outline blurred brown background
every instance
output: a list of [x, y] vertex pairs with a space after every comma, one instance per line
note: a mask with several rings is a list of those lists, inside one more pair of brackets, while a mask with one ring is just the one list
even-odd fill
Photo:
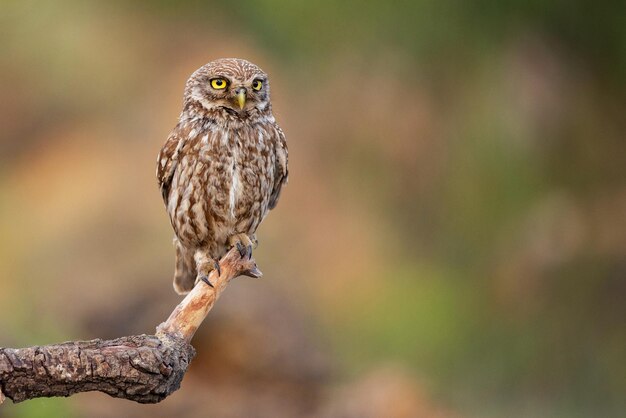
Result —
[[261, 280], [241, 278], [232, 283], [193, 341], [199, 352], [179, 391], [159, 405], [137, 405], [100, 394], [83, 394], [67, 399], [43, 399], [0, 406], [0, 417], [417, 417], [617, 417], [626, 414], [626, 23], [625, 2], [503, 1], [499, 2], [450, 0], [409, 2], [357, 1], [280, 2], [275, 0], [110, 2], [67, 0], [47, 2], [5, 0], [0, 9], [0, 346], [20, 346], [152, 332], [180, 299], [171, 288], [174, 256], [169, 225], [154, 178], [156, 155], [179, 115], [184, 82], [196, 68], [220, 56], [248, 58], [270, 74], [275, 115], [287, 134], [290, 150], [290, 181], [278, 206], [259, 230], [260, 244], [255, 256], [266, 277]]

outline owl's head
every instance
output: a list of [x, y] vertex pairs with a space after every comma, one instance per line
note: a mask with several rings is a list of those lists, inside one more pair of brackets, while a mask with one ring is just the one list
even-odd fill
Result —
[[185, 108], [189, 105], [200, 108], [210, 113], [219, 113], [224, 112], [242, 118], [270, 111], [268, 76], [259, 67], [243, 59], [229, 58], [223, 58], [208, 63], [194, 72], [187, 82], [184, 96]]

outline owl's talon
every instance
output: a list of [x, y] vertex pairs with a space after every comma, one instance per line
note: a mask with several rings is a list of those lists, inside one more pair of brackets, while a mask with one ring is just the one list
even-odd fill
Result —
[[255, 245], [255, 241], [253, 241], [247, 234], [241, 233], [239, 234], [234, 234], [228, 238], [228, 244], [231, 248], [236, 247], [241, 257], [244, 258], [251, 259], [252, 255], [252, 250]]
[[246, 247], [239, 241], [237, 241], [236, 244], [237, 250], [239, 251], [240, 255], [242, 258], [245, 257], [246, 253]]
[[212, 258], [207, 255], [206, 251], [202, 250], [198, 250], [194, 256], [196, 263], [196, 268], [197, 274], [195, 283], [197, 284], [200, 280], [204, 282], [213, 288], [214, 287], [209, 278], [212, 271], [216, 271], [218, 274], [218, 276], [221, 275], [221, 270], [218, 262]]
[[214, 288], [214, 286], [209, 280], [207, 276], [203, 276], [199, 279], [205, 283], [212, 288]]

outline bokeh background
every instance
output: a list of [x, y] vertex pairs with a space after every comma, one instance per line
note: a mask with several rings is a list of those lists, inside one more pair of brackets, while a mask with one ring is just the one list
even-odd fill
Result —
[[270, 73], [275, 113], [289, 140], [290, 181], [277, 208], [260, 228], [256, 258], [265, 274], [263, 280], [236, 279], [193, 339], [198, 353], [179, 391], [159, 405], [138, 405], [97, 393], [1, 405], [0, 417], [392, 417], [617, 417], [626, 414], [626, 3], [547, 0], [511, 1], [254, 1], [1, 1], [0, 9], [0, 346], [20, 347], [75, 339], [108, 338], [134, 333], [152, 333], [180, 299], [171, 288], [174, 256], [169, 225], [154, 177], [155, 157], [179, 115], [184, 81], [196, 68], [217, 57], [246, 57]]

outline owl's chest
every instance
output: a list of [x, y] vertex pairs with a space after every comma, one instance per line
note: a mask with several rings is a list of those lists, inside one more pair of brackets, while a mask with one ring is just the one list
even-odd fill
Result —
[[223, 239], [234, 231], [253, 233], [267, 212], [272, 189], [275, 163], [276, 158], [271, 135], [263, 129], [246, 128], [237, 130], [216, 130], [200, 131], [181, 146], [177, 167], [173, 177], [171, 190], [167, 207], [173, 226], [179, 238], [191, 246], [211, 239]]
[[189, 154], [197, 156], [194, 161], [189, 160], [188, 164], [200, 168], [199, 172], [193, 169], [195, 175], [202, 178], [201, 185], [206, 198], [215, 210], [235, 216], [239, 212], [249, 210], [255, 202], [262, 203], [271, 190], [271, 181], [273, 173], [273, 154], [271, 144], [266, 132], [262, 128], [255, 129], [247, 127], [236, 129], [228, 129], [218, 132], [201, 136], [195, 145], [196, 151]]

